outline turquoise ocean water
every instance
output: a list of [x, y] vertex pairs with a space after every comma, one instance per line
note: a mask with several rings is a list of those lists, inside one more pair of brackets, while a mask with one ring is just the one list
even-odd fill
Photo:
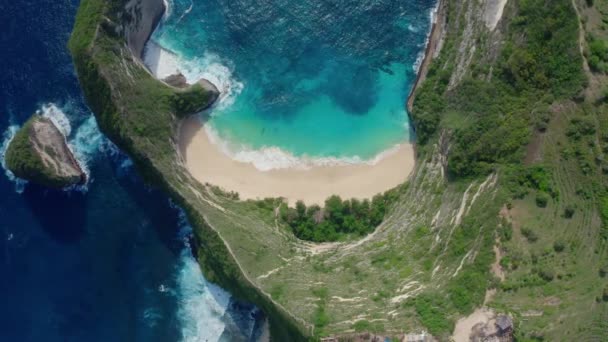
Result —
[[[270, 0], [254, 1], [214, 0], [203, 1], [172, 0], [162, 23], [153, 36], [152, 41], [173, 53], [179, 68], [191, 82], [203, 76], [216, 84], [224, 94], [221, 103], [211, 110], [210, 126], [237, 159], [247, 160], [260, 159], [280, 167], [302, 157], [325, 160], [341, 159], [351, 161], [369, 160], [399, 143], [414, 140], [405, 106], [430, 27], [435, 0], [334, 1], [292, 0]], [[270, 169], [274, 165], [261, 166]]]

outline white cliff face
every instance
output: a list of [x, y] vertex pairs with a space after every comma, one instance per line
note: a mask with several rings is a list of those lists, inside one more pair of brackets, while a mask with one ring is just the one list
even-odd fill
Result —
[[162, 17], [166, 9], [165, 4], [163, 0], [130, 0], [125, 7], [127, 13], [129, 13], [131, 18], [125, 28], [125, 33], [127, 41], [133, 55], [138, 58], [142, 57], [145, 45], [159, 21]]
[[487, 28], [491, 31], [493, 31], [501, 18], [503, 13], [504, 8], [508, 0], [485, 0], [485, 6], [483, 15], [483, 19], [485, 23]]

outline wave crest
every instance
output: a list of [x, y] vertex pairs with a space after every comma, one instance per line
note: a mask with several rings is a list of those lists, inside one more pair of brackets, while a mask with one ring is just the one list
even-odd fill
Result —
[[1, 165], [5, 172], [5, 174], [9, 180], [15, 184], [15, 191], [18, 193], [22, 193], [27, 182], [27, 181], [16, 177], [6, 166], [5, 157], [6, 151], [10, 143], [18, 131], [20, 127], [19, 125], [10, 125], [7, 129], [3, 134], [3, 138], [2, 143], [0, 146], [0, 161]]
[[237, 96], [241, 93], [244, 88], [243, 83], [234, 78], [232, 69], [227, 62], [222, 59], [217, 55], [210, 53], [205, 53], [205, 55], [199, 58], [189, 59], [184, 58], [153, 41], [149, 41], [146, 45], [144, 52], [144, 63], [157, 79], [163, 79], [169, 76], [179, 73], [183, 74], [189, 84], [193, 84], [202, 79], [206, 79], [216, 86], [220, 92], [220, 95], [216, 105], [220, 109], [225, 108], [233, 104]]
[[[67, 146], [74, 155], [78, 164], [86, 175], [87, 183], [80, 185], [71, 186], [63, 189], [67, 191], [75, 190], [80, 191], [88, 191], [88, 185], [92, 178], [89, 164], [99, 152], [104, 150], [105, 146], [108, 142], [99, 130], [95, 119], [92, 114], [81, 124], [76, 129], [72, 135], [72, 125], [67, 113], [72, 110], [72, 105], [68, 103], [67, 105], [61, 107], [53, 103], [47, 103], [42, 105], [35, 115], [40, 115], [50, 120], [66, 138]], [[6, 168], [4, 157], [9, 144], [20, 127], [17, 125], [11, 125], [4, 133], [3, 138], [3, 142], [0, 148], [0, 156], [2, 160], [2, 166], [5, 170], [6, 176], [16, 184], [16, 191], [21, 193], [27, 181], [18, 178]]]
[[235, 146], [229, 142], [221, 138], [217, 132], [211, 125], [207, 124], [204, 128], [210, 142], [220, 149], [220, 151], [236, 161], [253, 164], [259, 171], [268, 171], [278, 169], [297, 169], [306, 170], [314, 167], [327, 166], [344, 166], [360, 164], [375, 165], [383, 159], [395, 153], [403, 146], [399, 144], [381, 152], [370, 159], [364, 159], [358, 156], [346, 157], [325, 157], [297, 156], [278, 147], [274, 146], [257, 149], [253, 149], [245, 145]]
[[42, 105], [41, 109], [37, 110], [35, 113], [51, 120], [53, 123], [66, 138], [70, 136], [72, 130], [70, 122], [65, 112], [53, 103], [50, 103]]

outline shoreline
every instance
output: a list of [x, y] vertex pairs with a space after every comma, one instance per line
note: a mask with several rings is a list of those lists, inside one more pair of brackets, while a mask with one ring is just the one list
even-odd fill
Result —
[[[385, 156], [377, 157], [376, 162], [345, 165], [315, 165], [304, 169], [296, 167], [260, 170], [251, 162], [239, 161], [226, 154], [209, 136], [197, 115], [183, 120], [177, 133], [178, 138], [179, 152], [189, 173], [202, 184], [212, 184], [225, 190], [237, 192], [241, 200], [258, 199], [269, 197], [284, 197], [292, 206], [296, 201], [301, 200], [308, 205], [313, 204], [324, 205], [324, 200], [333, 195], [338, 195], [345, 199], [355, 198], [360, 199], [370, 199], [374, 196], [402, 184], [408, 180], [416, 164], [415, 151], [415, 143], [404, 142], [394, 147], [396, 151]], [[436, 7], [434, 19], [416, 78], [406, 102], [406, 110], [411, 113], [416, 91], [424, 80], [434, 56], [440, 47], [442, 39], [445, 1], [439, 0]], [[151, 43], [148, 38], [145, 45]], [[153, 71], [146, 67], [153, 75]]]
[[355, 198], [360, 199], [369, 199], [378, 194], [393, 188], [405, 182], [413, 171], [415, 164], [414, 144], [402, 143], [396, 152], [381, 159], [373, 165], [365, 163], [348, 165], [315, 166], [305, 169], [298, 168], [276, 169], [265, 171], [258, 170], [252, 163], [240, 162], [223, 153], [210, 139], [199, 116], [192, 116], [183, 120], [180, 126], [178, 142], [180, 153], [190, 174], [202, 184], [210, 183], [225, 190], [238, 192], [241, 200], [260, 199], [271, 197], [283, 197], [292, 205], [300, 199], [308, 205], [315, 204], [323, 205], [325, 200], [332, 195], [337, 195], [345, 199]]
[[[438, 0], [434, 19], [425, 49], [424, 56], [418, 70], [416, 78], [409, 95], [406, 104], [406, 108], [409, 114], [413, 109], [413, 103], [415, 99], [415, 93], [425, 79], [432, 61], [437, 51], [436, 50], [441, 48], [441, 42], [443, 38], [443, 23], [445, 14], [445, 10], [444, 6], [445, 0]], [[412, 123], [412, 127], [416, 128]]]

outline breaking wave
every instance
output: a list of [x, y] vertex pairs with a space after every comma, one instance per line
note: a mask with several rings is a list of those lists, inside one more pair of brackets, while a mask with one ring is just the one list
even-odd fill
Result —
[[398, 152], [403, 146], [398, 144], [381, 152], [370, 159], [363, 159], [358, 156], [350, 157], [320, 157], [298, 156], [274, 146], [257, 149], [253, 149], [245, 145], [235, 146], [226, 140], [222, 139], [216, 131], [211, 125], [205, 125], [204, 127], [209, 140], [225, 154], [235, 160], [246, 163], [250, 163], [256, 167], [259, 171], [268, 171], [276, 169], [299, 169], [306, 170], [313, 167], [326, 166], [341, 166], [360, 164], [375, 165], [383, 159]]
[[206, 79], [216, 86], [220, 92], [219, 98], [215, 106], [220, 109], [228, 107], [234, 103], [236, 97], [243, 91], [244, 84], [233, 77], [232, 70], [225, 61], [215, 54], [207, 53], [200, 58], [186, 59], [150, 40], [146, 45], [144, 53], [144, 62], [157, 79], [162, 79], [180, 73], [184, 75], [189, 84], [193, 84], [202, 79]]
[[186, 342], [211, 341], [218, 341], [224, 332], [225, 324], [222, 319], [228, 307], [231, 297], [228, 293], [216, 286], [207, 282], [204, 277], [197, 262], [192, 255], [189, 243], [189, 238], [192, 233], [192, 228], [187, 222], [184, 213], [180, 211], [180, 236], [184, 244], [178, 265], [177, 282], [178, 311], [177, 315], [182, 331], [182, 340]]
[[21, 179], [16, 177], [6, 166], [5, 157], [6, 151], [10, 143], [18, 131], [20, 127], [19, 125], [10, 125], [7, 129], [3, 134], [2, 140], [2, 144], [0, 146], [0, 161], [3, 168], [8, 179], [15, 184], [15, 191], [18, 193], [22, 193], [27, 182], [27, 181]]
[[[88, 117], [73, 131], [72, 124], [68, 115], [71, 111], [74, 111], [73, 106], [69, 103], [61, 107], [52, 102], [42, 105], [35, 115], [40, 115], [52, 121], [53, 123], [66, 138], [67, 145], [74, 155], [79, 165], [87, 177], [87, 184], [72, 186], [65, 188], [66, 191], [87, 191], [89, 182], [93, 181], [90, 169], [90, 164], [98, 153], [104, 151], [109, 142], [100, 132], [93, 114], [88, 114]], [[20, 128], [18, 125], [10, 125], [3, 135], [3, 140], [0, 151], [0, 156], [2, 159], [2, 166], [5, 170], [6, 176], [16, 184], [16, 191], [20, 193], [22, 192], [27, 181], [18, 178], [6, 168], [4, 157], [7, 148], [14, 136]]]

